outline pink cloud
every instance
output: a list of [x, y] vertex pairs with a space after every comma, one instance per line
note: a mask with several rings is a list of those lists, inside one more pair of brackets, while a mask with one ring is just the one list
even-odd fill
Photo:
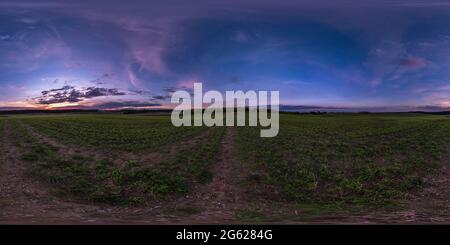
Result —
[[137, 77], [131, 69], [130, 67], [127, 67], [127, 73], [128, 79], [132, 85], [136, 88], [141, 88], [142, 86], [142, 82]]
[[194, 83], [197, 81], [191, 80], [187, 80], [183, 81], [177, 84], [177, 87], [191, 89], [195, 88], [194, 87]]
[[408, 68], [415, 69], [425, 67], [429, 64], [428, 63], [425, 59], [418, 57], [412, 56], [410, 56], [400, 60], [399, 63], [400, 65]]

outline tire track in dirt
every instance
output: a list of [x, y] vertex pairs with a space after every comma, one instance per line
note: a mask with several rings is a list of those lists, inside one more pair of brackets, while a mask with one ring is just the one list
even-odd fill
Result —
[[8, 119], [5, 123], [5, 127], [3, 147], [2, 151], [4, 156], [4, 163], [3, 170], [0, 174], [0, 192], [2, 199], [2, 204], [0, 208], [0, 223], [19, 223], [23, 222], [30, 223], [46, 223], [54, 219], [62, 220], [72, 218], [78, 218], [81, 216], [72, 211], [78, 207], [55, 200], [49, 193], [49, 189], [44, 185], [27, 175], [27, 170], [26, 163], [20, 160], [22, 153], [21, 149], [12, 141], [16, 135], [12, 132], [11, 123]]
[[42, 142], [58, 148], [60, 154], [64, 157], [69, 159], [75, 155], [79, 155], [92, 158], [95, 160], [101, 160], [108, 157], [116, 166], [123, 166], [127, 161], [132, 160], [136, 161], [143, 165], [153, 164], [157, 164], [175, 156], [178, 151], [188, 149], [195, 146], [200, 141], [206, 138], [211, 134], [211, 130], [208, 129], [190, 136], [190, 137], [179, 142], [162, 146], [159, 150], [153, 151], [149, 153], [113, 152], [106, 152], [99, 150], [85, 147], [66, 144], [62, 143], [36, 131], [33, 127], [22, 122], [17, 122], [22, 126], [30, 133], [32, 137]]
[[[216, 156], [216, 162], [210, 167], [214, 177], [211, 182], [205, 185], [195, 185], [192, 191], [188, 196], [168, 201], [163, 201], [151, 206], [135, 207], [118, 207], [98, 204], [82, 203], [63, 200], [53, 196], [47, 186], [27, 175], [26, 171], [28, 163], [21, 160], [21, 148], [15, 145], [11, 121], [5, 120], [2, 152], [3, 164], [0, 169], [0, 223], [30, 224], [34, 223], [45, 224], [209, 224], [242, 223], [243, 221], [236, 220], [235, 215], [238, 210], [245, 207], [252, 202], [247, 196], [252, 190], [242, 184], [250, 172], [241, 163], [236, 141], [236, 127], [227, 127]], [[301, 221], [282, 220], [270, 222], [256, 222], [260, 223], [309, 224], [347, 224], [388, 223], [449, 223], [450, 199], [450, 172], [449, 157], [444, 160], [445, 166], [435, 175], [429, 177], [426, 182], [430, 184], [418, 194], [405, 202], [406, 208], [401, 211], [386, 211], [372, 212], [356, 215], [340, 215], [324, 216]], [[198, 208], [198, 213], [185, 215], [167, 214], [167, 208], [174, 210], [189, 207]], [[45, 136], [40, 135], [42, 142], [52, 143], [50, 138], [47, 142]], [[272, 208], [282, 209], [283, 205]], [[63, 149], [68, 146], [58, 145]], [[40, 136], [35, 132], [34, 137]]]
[[38, 183], [34, 181], [26, 175], [26, 168], [24, 164], [20, 159], [22, 153], [13, 141], [14, 136], [11, 127], [11, 122], [7, 120], [4, 127], [5, 130], [4, 135], [3, 149], [4, 163], [3, 170], [0, 175], [0, 191], [2, 198], [2, 205], [0, 217], [0, 221], [3, 221], [9, 217], [16, 219], [29, 219], [46, 212], [41, 208], [41, 204], [48, 198], [46, 189]]
[[[80, 202], [73, 200], [60, 199], [52, 194], [53, 188], [27, 174], [27, 162], [21, 161], [22, 147], [14, 146], [13, 139], [16, 135], [12, 131], [11, 123], [9, 120], [5, 125], [4, 150], [6, 163], [4, 169], [0, 174], [0, 192], [2, 199], [0, 205], [0, 223], [21, 224], [25, 223], [48, 224], [159, 224], [199, 223], [210, 223], [225, 222], [229, 220], [233, 220], [234, 212], [239, 205], [240, 195], [240, 189], [236, 173], [238, 164], [234, 140], [234, 129], [228, 129], [223, 137], [217, 157], [217, 161], [212, 170], [215, 176], [210, 184], [196, 186], [192, 196], [185, 199], [184, 203], [202, 208], [203, 212], [183, 220], [169, 215], [164, 211], [174, 206], [172, 200], [158, 202], [153, 205], [138, 207], [121, 207], [99, 204]], [[28, 126], [15, 121], [28, 130], [32, 137], [42, 143], [46, 143], [59, 148], [59, 152], [65, 151], [65, 155], [73, 152], [70, 147], [48, 138], [44, 135], [38, 133]], [[181, 146], [186, 147], [192, 145], [208, 136], [210, 132], [205, 132]], [[176, 152], [178, 148], [171, 149]]]
[[11, 126], [11, 121], [5, 122], [3, 144], [1, 150], [5, 160], [0, 172], [0, 224], [125, 224], [123, 223], [149, 224], [164, 223], [167, 219], [158, 216], [159, 212], [157, 207], [149, 206], [136, 208], [134, 207], [122, 207], [73, 201], [58, 198], [52, 195], [52, 188], [38, 180], [27, 174], [27, 164], [31, 164], [21, 160], [22, 153], [23, 148], [15, 145], [14, 139], [23, 140], [15, 135]]
[[196, 185], [190, 194], [183, 200], [178, 200], [177, 208], [190, 207], [198, 208], [201, 212], [179, 219], [176, 223], [235, 223], [235, 214], [237, 210], [245, 204], [244, 195], [245, 188], [242, 186], [242, 182], [245, 177], [245, 173], [243, 170], [243, 166], [240, 161], [236, 141], [236, 129], [233, 127], [227, 127], [221, 142], [220, 148], [216, 157], [216, 161], [211, 170], [213, 177], [212, 181], [205, 185]]

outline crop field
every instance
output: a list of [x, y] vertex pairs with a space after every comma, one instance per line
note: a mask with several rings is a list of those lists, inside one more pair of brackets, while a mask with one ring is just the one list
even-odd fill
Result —
[[258, 175], [253, 176], [255, 184], [260, 185], [278, 186], [289, 198], [298, 202], [337, 203], [372, 205], [384, 204], [420, 187], [423, 183], [423, 177], [444, 161], [448, 162], [450, 127], [449, 118], [417, 116], [304, 116], [288, 115], [283, 117], [279, 136], [272, 138], [258, 138], [258, 130], [254, 128], [239, 128], [239, 144], [242, 157]]
[[[113, 154], [115, 158], [122, 153], [127, 157], [126, 152], [143, 150], [146, 146], [149, 152], [155, 151], [166, 145], [193, 135], [200, 132], [206, 128], [172, 128], [168, 117], [131, 117], [125, 118], [118, 116], [102, 117], [98, 116], [75, 117], [71, 116], [53, 117], [27, 117], [11, 120], [12, 131], [16, 139], [21, 139], [18, 143], [22, 150], [21, 159], [29, 164], [30, 174], [58, 187], [58, 195], [72, 194], [89, 201], [122, 204], [142, 202], [148, 198], [169, 193], [185, 193], [188, 188], [188, 181], [198, 181], [203, 182], [211, 177], [206, 166], [213, 160], [212, 156], [217, 149], [223, 128], [210, 129], [208, 133], [208, 139], [197, 143], [190, 149], [182, 149], [174, 155], [161, 160], [157, 165], [150, 159], [145, 162], [141, 162], [135, 158], [126, 159], [119, 164], [114, 164], [114, 160], [109, 155]], [[67, 146], [59, 146], [54, 140], [66, 143], [77, 149], [73, 154], [68, 153]], [[96, 148], [101, 152], [100, 157], [94, 158], [91, 153], [83, 154], [91, 148]], [[46, 139], [36, 138], [40, 134], [45, 135]], [[115, 149], [115, 153], [110, 152]]]
[[61, 116], [57, 117], [51, 116], [24, 118], [23, 121], [48, 136], [69, 143], [93, 146], [103, 149], [119, 150], [126, 151], [154, 150], [161, 145], [174, 142], [187, 137], [205, 128], [197, 127], [180, 128], [173, 127], [168, 117], [164, 116], [143, 117], [117, 116], [94, 116], [84, 115], [82, 116]]
[[[242, 221], [310, 221], [332, 216], [343, 217], [381, 213], [394, 216], [399, 212], [423, 212], [430, 216], [449, 216], [448, 170], [450, 147], [450, 116], [411, 114], [343, 114], [309, 115], [280, 114], [280, 134], [273, 138], [260, 138], [258, 127], [173, 127], [169, 115], [125, 115], [112, 113], [108, 114], [56, 115], [24, 115], [0, 117], [0, 139], [2, 143], [2, 185], [7, 185], [0, 201], [0, 221], [22, 217], [39, 217], [43, 220], [64, 218], [79, 220], [98, 219], [108, 223], [113, 217], [152, 223], [179, 222], [220, 222], [224, 220]], [[77, 210], [68, 218], [66, 208]], [[40, 213], [32, 210], [47, 210]]]

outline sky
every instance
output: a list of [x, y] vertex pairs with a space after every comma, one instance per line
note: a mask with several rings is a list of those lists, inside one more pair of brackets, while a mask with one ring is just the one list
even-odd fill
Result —
[[0, 105], [0, 110], [33, 108], [40, 109], [74, 109], [164, 108], [169, 106], [171, 92], [180, 89], [190, 90], [195, 82], [203, 82], [203, 90], [280, 90], [280, 104], [301, 108], [329, 108], [389, 111], [410, 110], [450, 110], [450, 1], [371, 1], [354, 0], [282, 1], [253, 0], [247, 1], [177, 1], [173, 0], [127, 1], [110, 0], [78, 1], [7, 1], [0, 1]]

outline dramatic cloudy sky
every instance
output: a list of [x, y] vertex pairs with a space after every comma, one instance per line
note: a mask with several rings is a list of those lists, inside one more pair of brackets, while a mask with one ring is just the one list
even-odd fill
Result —
[[191, 88], [194, 81], [203, 82], [204, 89], [227, 90], [280, 90], [281, 104], [347, 108], [385, 108], [382, 110], [415, 109], [447, 109], [450, 105], [450, 2], [433, 0], [427, 1], [267, 1], [263, 0], [243, 1], [175, 1], [171, 0], [129, 1], [9, 1], [0, 1], [0, 109], [33, 107], [38, 108], [88, 108], [157, 107], [166, 105], [171, 92], [178, 88]]

